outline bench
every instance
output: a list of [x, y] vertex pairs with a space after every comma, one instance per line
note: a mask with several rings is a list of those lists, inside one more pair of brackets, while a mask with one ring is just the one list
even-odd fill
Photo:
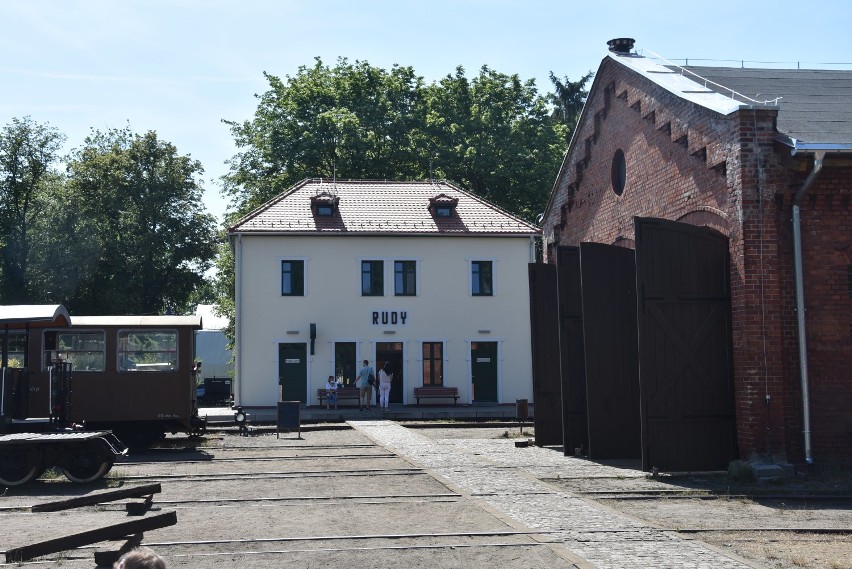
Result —
[[[354, 399], [360, 403], [360, 392], [359, 388], [352, 386], [347, 387], [340, 387], [336, 390], [338, 397], [338, 404], [341, 404], [343, 399]], [[321, 407], [324, 403], [324, 401], [328, 396], [326, 388], [317, 388], [317, 396]]]
[[417, 401], [417, 405], [419, 406], [421, 398], [453, 398], [455, 406], [456, 404], [459, 397], [457, 387], [432, 386], [414, 387], [414, 395]]

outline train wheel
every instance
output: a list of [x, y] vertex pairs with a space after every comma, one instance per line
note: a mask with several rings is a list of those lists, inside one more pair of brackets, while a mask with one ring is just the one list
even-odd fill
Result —
[[79, 449], [79, 452], [69, 454], [64, 457], [60, 466], [65, 476], [70, 480], [76, 483], [88, 483], [99, 479], [106, 475], [111, 468], [114, 462], [114, 457], [101, 448], [88, 445]]
[[0, 451], [0, 485], [9, 486], [16, 486], [24, 484], [33, 480], [39, 476], [45, 470], [37, 453], [20, 450], [8, 450], [4, 449]]

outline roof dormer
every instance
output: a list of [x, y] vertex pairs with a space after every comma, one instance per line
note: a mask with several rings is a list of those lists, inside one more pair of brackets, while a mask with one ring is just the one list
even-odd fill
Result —
[[453, 217], [457, 205], [459, 201], [458, 198], [452, 198], [442, 192], [441, 194], [429, 199], [429, 210], [433, 217], [440, 218], [446, 218]]
[[333, 217], [337, 209], [340, 198], [337, 196], [327, 191], [323, 191], [310, 198], [312, 213], [318, 217]]

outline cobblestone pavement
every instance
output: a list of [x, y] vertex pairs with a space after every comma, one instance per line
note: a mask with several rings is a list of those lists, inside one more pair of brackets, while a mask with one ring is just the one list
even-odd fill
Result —
[[456, 490], [486, 504], [491, 510], [544, 533], [542, 539], [567, 548], [574, 556], [586, 561], [576, 565], [591, 568], [678, 568], [717, 569], [761, 567], [752, 563], [730, 557], [699, 542], [682, 539], [671, 532], [653, 527], [544, 483], [537, 479], [572, 476], [595, 477], [645, 477], [644, 472], [571, 459], [551, 450], [536, 447], [516, 448], [511, 439], [451, 439], [433, 440], [391, 421], [350, 421], [352, 426], [380, 445], [409, 461], [424, 468]]

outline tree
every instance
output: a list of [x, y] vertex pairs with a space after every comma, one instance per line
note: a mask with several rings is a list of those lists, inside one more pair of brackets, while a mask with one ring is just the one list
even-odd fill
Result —
[[473, 80], [468, 80], [462, 67], [458, 67], [455, 74], [447, 76], [427, 89], [427, 129], [429, 150], [439, 175], [523, 218], [534, 220], [543, 211], [564, 151], [564, 127], [552, 119], [546, 98], [538, 94], [533, 80], [522, 82], [518, 75], [505, 75], [484, 66]]
[[174, 146], [159, 139], [154, 131], [139, 136], [126, 129], [104, 132], [96, 131], [85, 140], [84, 147], [73, 153], [68, 164], [69, 190], [79, 206], [84, 225], [77, 227], [86, 231], [80, 237], [89, 240], [94, 251], [91, 269], [80, 281], [68, 305], [76, 312], [92, 314], [131, 314], [172, 313], [185, 310], [195, 289], [204, 283], [203, 275], [215, 253], [215, 219], [205, 212], [201, 203], [202, 189], [196, 179], [203, 171], [200, 163], [178, 153]]
[[565, 127], [552, 116], [547, 97], [539, 94], [532, 80], [524, 82], [518, 76], [501, 74], [484, 66], [472, 81], [467, 78], [462, 68], [427, 87], [410, 67], [394, 66], [389, 72], [359, 61], [351, 64], [343, 57], [331, 68], [317, 58], [314, 67], [300, 67], [296, 75], [283, 80], [266, 74], [271, 88], [259, 97], [258, 107], [252, 120], [241, 123], [229, 122], [239, 151], [224, 182], [235, 213], [246, 213], [306, 177], [364, 178], [412, 180], [437, 174], [531, 221], [543, 210], [564, 150]]
[[26, 303], [33, 293], [31, 289], [30, 266], [32, 242], [32, 231], [48, 200], [46, 186], [50, 180], [56, 181], [57, 174], [50, 169], [57, 158], [57, 153], [64, 141], [64, 136], [48, 125], [35, 123], [29, 116], [22, 119], [15, 118], [0, 131], [0, 225], [2, 249], [2, 278], [0, 282], [0, 290], [4, 304]]
[[395, 66], [389, 71], [371, 66], [366, 62], [351, 63], [341, 57], [334, 68], [324, 65], [318, 57], [313, 67], [299, 67], [295, 76], [283, 79], [265, 74], [271, 88], [261, 96], [253, 119], [242, 123], [228, 122], [240, 151], [231, 162], [231, 171], [225, 178], [225, 189], [233, 198], [232, 207], [238, 212], [246, 212], [282, 192], [296, 182], [306, 177], [395, 179], [426, 175], [426, 165], [415, 147], [416, 133], [423, 124], [421, 97], [422, 81], [410, 67]]
[[594, 76], [591, 71], [576, 82], [572, 82], [567, 76], [560, 80], [551, 70], [550, 79], [554, 86], [555, 93], [550, 95], [550, 101], [554, 106], [553, 117], [567, 127], [566, 134], [566, 141], [570, 141], [570, 136], [572, 135], [588, 95], [585, 85]]

